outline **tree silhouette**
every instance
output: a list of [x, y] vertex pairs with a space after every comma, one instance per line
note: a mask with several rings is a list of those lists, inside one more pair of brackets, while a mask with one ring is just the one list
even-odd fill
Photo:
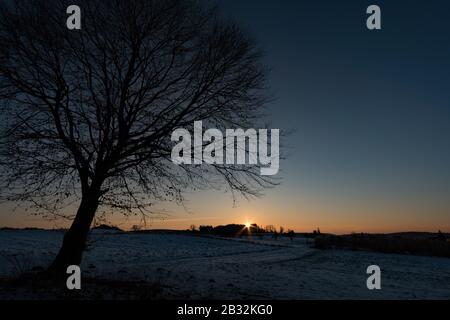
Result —
[[[80, 264], [91, 224], [99, 208], [130, 214], [141, 214], [145, 219], [155, 202], [170, 201], [183, 202], [183, 191], [210, 188], [227, 188], [233, 195], [258, 196], [264, 188], [275, 184], [272, 179], [260, 175], [258, 166], [226, 165], [174, 165], [171, 161], [171, 132], [180, 127], [192, 130], [193, 122], [200, 120], [206, 125], [223, 130], [227, 128], [251, 128], [261, 119], [263, 106], [267, 100], [266, 69], [261, 62], [261, 54], [254, 42], [236, 25], [221, 18], [215, 8], [208, 8], [193, 0], [112, 0], [42, 1], [1, 2], [0, 8], [0, 101], [2, 114], [0, 154], [2, 198], [28, 204], [41, 214], [66, 217], [74, 220], [66, 233], [61, 248], [49, 271], [64, 272], [67, 265]], [[66, 27], [66, 7], [77, 3], [82, 9], [82, 30], [70, 32]], [[75, 214], [69, 212], [72, 203], [80, 203]]]

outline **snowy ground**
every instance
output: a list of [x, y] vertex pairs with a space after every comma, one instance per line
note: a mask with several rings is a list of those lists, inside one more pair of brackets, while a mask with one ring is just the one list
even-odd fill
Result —
[[[450, 259], [336, 250], [323, 251], [312, 249], [310, 239], [296, 238], [292, 242], [285, 238], [274, 240], [268, 237], [260, 238], [225, 239], [201, 237], [184, 234], [137, 234], [96, 232], [91, 236], [90, 245], [81, 267], [84, 275], [96, 278], [129, 281], [143, 281], [160, 284], [171, 292], [171, 296], [187, 297], [201, 299], [405, 299], [450, 299]], [[58, 231], [32, 231], [0, 230], [0, 277], [9, 277], [37, 266], [45, 267], [54, 257], [60, 245], [63, 234]], [[371, 291], [366, 288], [366, 268], [373, 264], [379, 265], [382, 271], [382, 290]]]

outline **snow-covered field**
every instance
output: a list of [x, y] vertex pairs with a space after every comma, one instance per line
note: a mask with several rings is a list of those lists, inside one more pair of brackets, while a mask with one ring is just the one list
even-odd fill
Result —
[[[95, 232], [90, 236], [89, 247], [81, 267], [84, 275], [95, 278], [158, 283], [175, 295], [199, 299], [412, 299], [450, 299], [450, 259], [336, 250], [321, 251], [311, 248], [311, 240], [297, 237], [292, 241], [286, 238], [274, 240], [269, 237], [230, 239], [200, 237], [187, 234], [139, 234]], [[14, 230], [0, 230], [0, 277], [8, 277], [37, 266], [46, 267], [55, 256], [62, 240], [63, 232], [35, 230], [22, 231]], [[379, 265], [382, 271], [381, 290], [369, 291], [366, 286], [366, 268], [373, 264]]]

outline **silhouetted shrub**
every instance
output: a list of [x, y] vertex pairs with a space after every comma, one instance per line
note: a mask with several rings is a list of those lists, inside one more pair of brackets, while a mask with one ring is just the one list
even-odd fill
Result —
[[293, 241], [293, 239], [295, 236], [295, 232], [293, 230], [289, 230], [285, 235], [290, 238], [291, 241]]
[[441, 241], [445, 241], [443, 242], [447, 241], [447, 239], [445, 235], [441, 232], [441, 230], [438, 231], [437, 240]]

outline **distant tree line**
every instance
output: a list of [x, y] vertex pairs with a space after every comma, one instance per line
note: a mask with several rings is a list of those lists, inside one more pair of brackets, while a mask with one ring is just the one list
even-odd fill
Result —
[[230, 237], [248, 236], [252, 235], [257, 236], [261, 236], [265, 234], [272, 234], [272, 237], [276, 239], [280, 236], [286, 236], [292, 239], [295, 235], [295, 231], [287, 229], [287, 231], [281, 226], [278, 231], [273, 225], [269, 225], [265, 227], [261, 227], [256, 224], [252, 224], [248, 227], [242, 224], [230, 224], [226, 225], [220, 225], [215, 227], [208, 225], [202, 225], [197, 229], [195, 225], [191, 225], [189, 230], [196, 233]]

